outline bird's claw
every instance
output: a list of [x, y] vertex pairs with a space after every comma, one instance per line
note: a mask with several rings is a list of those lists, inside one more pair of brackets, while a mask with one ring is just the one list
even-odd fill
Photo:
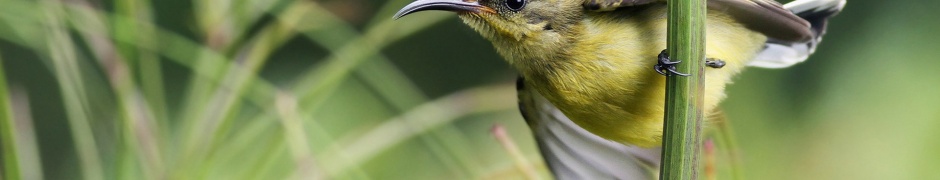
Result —
[[681, 60], [675, 61], [671, 61], [666, 50], [663, 50], [658, 56], [658, 63], [654, 66], [654, 70], [660, 74], [667, 76], [675, 75], [682, 76], [690, 76], [690, 74], [681, 73], [676, 70], [676, 65], [681, 62]]
[[705, 64], [706, 65], [713, 68], [721, 68], [725, 66], [726, 64], [723, 60], [711, 58], [707, 58]]

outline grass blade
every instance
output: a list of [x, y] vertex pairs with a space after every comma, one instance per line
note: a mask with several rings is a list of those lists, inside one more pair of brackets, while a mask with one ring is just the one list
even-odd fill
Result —
[[14, 119], [11, 100], [10, 99], [12, 95], [9, 92], [7, 88], [6, 78], [4, 74], [2, 63], [2, 59], [0, 59], [0, 138], [2, 154], [0, 156], [3, 160], [3, 173], [1, 177], [7, 179], [20, 179], [23, 177], [20, 166], [21, 163], [19, 158], [21, 153], [23, 153], [18, 150], [21, 149], [19, 139], [17, 135], [21, 133], [17, 131], [17, 123]]
[[338, 147], [328, 148], [333, 151], [325, 152], [321, 159], [322, 164], [331, 164], [322, 168], [329, 174], [335, 174], [343, 172], [349, 168], [373, 157], [396, 144], [440, 126], [446, 124], [466, 115], [488, 112], [516, 110], [515, 104], [504, 102], [515, 97], [509, 97], [512, 93], [505, 93], [515, 89], [508, 85], [499, 85], [501, 86], [479, 88], [462, 91], [424, 104], [397, 117], [385, 121], [380, 125], [355, 138], [338, 138], [350, 140], [337, 143]]
[[73, 138], [78, 152], [80, 167], [84, 179], [103, 179], [103, 168], [97, 145], [89, 119], [88, 110], [88, 102], [82, 80], [83, 79], [79, 69], [76, 64], [78, 59], [75, 48], [64, 22], [60, 17], [64, 17], [62, 13], [64, 8], [57, 2], [49, 2], [52, 0], [47, 0], [42, 2], [44, 12], [45, 20], [49, 25], [46, 29], [48, 37], [45, 42], [48, 50], [48, 54], [53, 63], [53, 68], [60, 87]]
[[281, 116], [280, 120], [284, 129], [284, 137], [287, 141], [291, 153], [295, 163], [294, 179], [302, 178], [305, 179], [324, 179], [322, 172], [315, 164], [310, 146], [309, 141], [303, 122], [297, 111], [297, 100], [289, 94], [283, 93], [279, 93], [277, 100], [277, 106], [280, 111]]

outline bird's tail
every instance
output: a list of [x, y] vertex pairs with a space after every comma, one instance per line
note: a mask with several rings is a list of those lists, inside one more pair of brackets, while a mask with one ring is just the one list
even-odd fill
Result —
[[798, 0], [785, 4], [784, 7], [805, 20], [810, 23], [814, 33], [816, 41], [819, 41], [825, 32], [827, 21], [829, 18], [837, 14], [842, 10], [846, 3], [846, 0]]
[[825, 33], [828, 19], [834, 16], [840, 12], [846, 4], [846, 0], [797, 0], [783, 5], [786, 9], [810, 23], [813, 33], [813, 37], [810, 41], [804, 42], [789, 42], [770, 39], [767, 43], [765, 49], [761, 51], [749, 65], [758, 67], [771, 68], [784, 68], [804, 61], [815, 51], [816, 47], [822, 40], [822, 38]]

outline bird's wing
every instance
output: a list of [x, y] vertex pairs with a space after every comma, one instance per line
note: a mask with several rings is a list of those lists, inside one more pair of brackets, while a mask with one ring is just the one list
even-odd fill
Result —
[[770, 38], [790, 42], [802, 42], [810, 40], [813, 34], [809, 23], [794, 14], [775, 1], [771, 0], [708, 0], [708, 7], [710, 12], [715, 11], [722, 12], [729, 15], [747, 28], [760, 32]]
[[608, 11], [616, 9], [622, 7], [628, 7], [641, 5], [658, 2], [667, 2], [664, 0], [584, 0], [583, 5], [585, 9], [593, 11]]
[[[760, 32], [774, 39], [791, 42], [800, 42], [809, 40], [812, 36], [809, 23], [795, 15], [775, 1], [771, 0], [708, 0], [707, 4], [709, 11], [719, 11], [729, 15], [750, 29]], [[587, 10], [598, 11], [608, 11], [623, 7], [628, 7], [654, 3], [664, 3], [668, 0], [584, 0], [583, 5]]]
[[[815, 49], [825, 31], [827, 20], [841, 11], [845, 4], [846, 0], [798, 0], [782, 5], [773, 0], [708, 0], [707, 5], [710, 12], [721, 12], [729, 15], [748, 28], [766, 35], [769, 39], [765, 47], [749, 65], [758, 67], [771, 68], [779, 68], [788, 67], [794, 64], [805, 61]], [[669, 0], [584, 0], [583, 5], [587, 10], [596, 11], [608, 11], [623, 7], [628, 7], [654, 3], [664, 3]]]
[[805, 41], [786, 41], [773, 38], [769, 39], [763, 50], [757, 54], [753, 61], [748, 65], [752, 66], [767, 68], [784, 68], [804, 61], [815, 51], [816, 47], [821, 41], [826, 29], [827, 22], [829, 18], [839, 13], [843, 8], [846, 2], [845, 0], [798, 0], [784, 5], [785, 8], [811, 24], [812, 39]]
[[543, 158], [557, 179], [652, 179], [656, 177], [652, 171], [659, 168], [660, 154], [660, 148], [641, 148], [623, 145], [597, 136], [579, 127], [570, 120], [546, 99], [533, 89], [526, 87], [521, 77], [517, 83], [519, 101], [519, 108], [534, 134]]

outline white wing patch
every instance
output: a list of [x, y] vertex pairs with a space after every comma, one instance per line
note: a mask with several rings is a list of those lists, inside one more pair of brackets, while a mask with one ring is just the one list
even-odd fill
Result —
[[758, 55], [747, 65], [751, 66], [765, 68], [785, 68], [804, 61], [815, 51], [815, 45], [820, 39], [814, 39], [813, 41], [802, 43], [780, 43], [768, 42], [763, 50], [757, 54]]
[[799, 0], [789, 3], [785, 4], [784, 7], [789, 10], [798, 14], [797, 12], [812, 12], [831, 11], [835, 10], [837, 12], [841, 10], [844, 6], [846, 2], [845, 0]]
[[814, 33], [814, 38], [806, 42], [787, 42], [771, 39], [767, 43], [764, 49], [748, 64], [751, 66], [766, 68], [785, 68], [804, 61], [815, 51], [817, 44], [822, 41], [822, 37], [825, 33], [826, 23], [829, 18], [839, 13], [843, 8], [846, 2], [845, 0], [799, 0], [785, 4], [784, 7], [805, 20], [809, 22]]

